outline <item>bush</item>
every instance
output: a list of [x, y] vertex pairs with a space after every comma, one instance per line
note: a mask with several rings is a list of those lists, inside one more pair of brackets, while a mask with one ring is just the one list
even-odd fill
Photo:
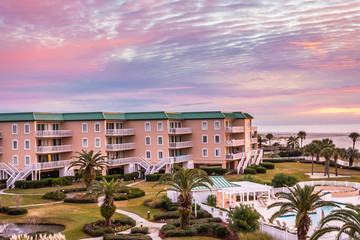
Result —
[[63, 201], [65, 202], [70, 203], [97, 203], [97, 200], [94, 198], [67, 198]]
[[85, 192], [88, 190], [85, 188], [70, 188], [68, 189], [64, 189], [60, 190], [61, 192], [66, 193], [81, 192]]
[[[196, 204], [196, 207], [197, 211], [201, 209], [200, 205], [198, 204]], [[195, 205], [193, 202], [192, 207], [192, 211], [196, 210], [195, 209]]]
[[145, 192], [142, 190], [138, 188], [133, 188], [125, 187], [118, 192], [120, 193], [126, 193], [126, 195], [118, 195], [114, 197], [114, 200], [117, 201], [127, 200], [129, 199], [138, 198], [144, 196], [145, 196]]
[[267, 169], [275, 169], [275, 165], [272, 163], [268, 162], [264, 162], [260, 164], [261, 166]]
[[[198, 210], [197, 213], [197, 217], [198, 219], [205, 218], [211, 218], [212, 216], [210, 213], [204, 210]], [[193, 212], [190, 214], [195, 215], [195, 211], [191, 211]]]
[[173, 203], [167, 196], [163, 196], [161, 200], [161, 206], [164, 210], [169, 211], [175, 211], [177, 210], [179, 206], [177, 202]]
[[153, 239], [149, 236], [141, 234], [115, 234], [105, 234], [103, 238], [105, 240], [151, 240]]
[[28, 210], [24, 208], [10, 208], [7, 212], [8, 215], [22, 215], [28, 213]]
[[163, 225], [161, 230], [165, 235], [165, 232], [169, 231], [176, 230], [176, 226], [175, 226], [172, 224], [167, 224]]
[[210, 194], [212, 195], [208, 195], [207, 200], [207, 204], [212, 207], [216, 207], [217, 203], [217, 199], [216, 195], [214, 195]]
[[44, 194], [42, 197], [42, 198], [47, 199], [58, 200], [62, 200], [66, 198], [66, 194], [60, 191], [52, 191], [54, 192], [49, 192]]
[[114, 174], [112, 175], [100, 175], [96, 176], [95, 180], [100, 181], [104, 178], [105, 179], [108, 181], [111, 181], [112, 179], [116, 180], [117, 179], [121, 179], [123, 178], [123, 174]]
[[165, 220], [170, 219], [178, 219], [179, 217], [179, 213], [176, 211], [171, 211], [173, 212], [169, 212], [157, 214], [153, 216], [154, 220], [157, 221]]
[[193, 226], [187, 226], [186, 228], [185, 226], [185, 230], [184, 228], [186, 236], [195, 236], [197, 235], [197, 231], [195, 227]]
[[256, 173], [258, 173], [265, 174], [267, 170], [266, 169], [265, 167], [257, 167], [256, 169]]
[[0, 213], [6, 213], [11, 209], [8, 207], [3, 206], [1, 207], [0, 208]]
[[88, 223], [90, 224], [85, 224], [83, 227], [83, 232], [84, 232], [89, 235], [93, 237], [98, 237], [102, 236], [107, 233], [111, 233], [114, 232], [114, 229], [110, 227], [105, 227], [96, 225], [96, 223]]
[[132, 234], [137, 233], [144, 234], [148, 234], [148, 228], [146, 227], [134, 227], [136, 228], [132, 228], [131, 231]]
[[279, 153], [279, 156], [282, 157], [295, 157], [302, 156], [303, 153], [302, 152], [298, 150], [293, 150], [295, 151], [283, 151]]
[[226, 237], [230, 235], [230, 233], [227, 228], [227, 227], [222, 225], [218, 223], [210, 223], [210, 226], [213, 232], [217, 237], [222, 238]]
[[124, 181], [128, 181], [133, 180], [138, 178], [139, 174], [138, 172], [132, 172], [134, 173], [124, 174], [123, 177]]
[[221, 168], [203, 168], [204, 171], [209, 175], [225, 175], [223, 174], [227, 173], [227, 169]]
[[126, 217], [123, 217], [115, 219], [114, 223], [117, 224], [126, 225], [135, 226], [136, 224], [135, 220], [131, 219], [133, 218]]
[[210, 224], [208, 223], [203, 223], [201, 224], [195, 224], [193, 225], [197, 231], [198, 234], [209, 233], [211, 230]]
[[300, 181], [295, 177], [291, 175], [283, 173], [278, 173], [280, 174], [276, 174], [272, 180], [272, 185], [275, 187], [283, 187], [288, 186], [290, 187], [295, 185], [295, 184]]
[[163, 174], [149, 174], [147, 175], [146, 176], [146, 181], [158, 181]]
[[152, 199], [148, 199], [144, 200], [143, 205], [151, 208], [161, 208], [162, 206], [161, 201], [162, 203], [162, 199], [160, 198], [156, 198], [158, 197]]
[[35, 180], [17, 181], [15, 183], [15, 187], [18, 188], [28, 189], [35, 188], [39, 188], [57, 186], [63, 186], [72, 185], [72, 181], [73, 177], [69, 176], [65, 177], [55, 178], [47, 178], [39, 180]]
[[230, 211], [228, 215], [229, 219], [229, 225], [236, 233], [237, 231], [244, 232], [253, 232], [259, 228], [259, 223], [258, 221], [260, 217], [260, 214], [253, 208], [248, 205], [244, 205], [240, 204], [242, 205], [235, 207], [234, 211]]
[[246, 169], [245, 167], [244, 174], [248, 174], [255, 175], [256, 173], [256, 169], [250, 168], [252, 167], [247, 167]]

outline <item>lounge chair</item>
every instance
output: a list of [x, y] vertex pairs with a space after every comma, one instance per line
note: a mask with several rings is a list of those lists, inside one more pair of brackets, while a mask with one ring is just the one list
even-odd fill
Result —
[[273, 192], [271, 192], [270, 197], [275, 200], [279, 199], [278, 198], [278, 196], [277, 198]]
[[283, 229], [283, 225], [281, 224], [279, 220], [276, 220], [276, 225], [282, 229]]
[[260, 205], [265, 207], [264, 203], [262, 202], [260, 198], [257, 199], [257, 200], [260, 204]]
[[265, 207], [269, 207], [268, 206], [264, 199], [261, 199], [261, 201]]
[[267, 223], [266, 218], [265, 220], [264, 215], [263, 217], [261, 214], [260, 219], [263, 223]]
[[296, 232], [296, 228], [291, 228], [287, 226], [286, 222], [283, 222], [283, 228], [287, 230], [289, 232]]

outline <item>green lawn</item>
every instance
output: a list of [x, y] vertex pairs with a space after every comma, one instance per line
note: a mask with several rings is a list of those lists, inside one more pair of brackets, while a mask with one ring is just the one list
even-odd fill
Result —
[[158, 182], [143, 182], [138, 184], [137, 184], [132, 187], [134, 187], [139, 188], [145, 191], [146, 192], [152, 192], [157, 193], [162, 190], [164, 190], [166, 186], [161, 185], [153, 186]]
[[81, 183], [73, 183], [75, 184], [68, 186], [54, 187], [50, 187], [31, 189], [21, 189], [17, 188], [5, 190], [4, 192], [8, 193], [25, 194], [44, 194], [48, 192], [54, 191], [60, 189], [79, 188], [84, 188], [85, 186], [85, 184]]
[[[21, 205], [26, 205], [43, 203], [55, 202], [52, 200], [42, 199], [42, 196], [38, 195], [23, 195], [22, 197], [23, 199], [21, 203]], [[15, 197], [12, 195], [8, 195], [0, 194], [0, 197], [2, 201], [2, 205], [7, 206], [15, 206], [15, 203], [13, 199]]]

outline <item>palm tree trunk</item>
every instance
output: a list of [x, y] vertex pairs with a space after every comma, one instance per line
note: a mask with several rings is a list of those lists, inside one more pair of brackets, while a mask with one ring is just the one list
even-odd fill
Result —
[[334, 159], [335, 163], [335, 176], [338, 176], [337, 165], [337, 159]]
[[319, 159], [320, 157], [318, 153], [316, 156], [316, 163], [319, 163]]
[[189, 193], [185, 196], [184, 196], [181, 194], [179, 195], [178, 200], [180, 206], [179, 207], [179, 211], [181, 227], [183, 229], [188, 226], [190, 225], [190, 215], [192, 208], [192, 197], [190, 193]]
[[330, 160], [331, 159], [327, 160], [327, 173], [329, 179], [330, 177]]
[[308, 214], [306, 214], [300, 219], [299, 224], [297, 230], [297, 232], [298, 240], [306, 240], [307, 238], [307, 234], [309, 230], [310, 222], [311, 224], [310, 216], [309, 218]]
[[355, 149], [355, 145], [356, 141], [354, 139], [353, 141], [353, 149]]
[[314, 173], [314, 168], [313, 155], [311, 159], [312, 163], [312, 176]]
[[349, 159], [349, 166], [352, 167], [353, 163], [353, 159], [352, 155]]
[[327, 174], [327, 160], [325, 160], [324, 169], [324, 176], [328, 175]]

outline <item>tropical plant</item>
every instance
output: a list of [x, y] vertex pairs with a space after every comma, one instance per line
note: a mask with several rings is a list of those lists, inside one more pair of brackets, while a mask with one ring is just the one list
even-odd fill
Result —
[[[177, 167], [172, 168], [172, 173], [167, 173], [161, 176], [158, 183], [154, 185], [167, 185], [176, 191], [180, 193], [178, 197], [179, 208], [178, 209], [180, 217], [181, 228], [186, 229], [184, 228], [190, 225], [190, 216], [192, 209], [192, 199], [191, 190], [197, 187], [204, 187], [210, 190], [213, 183], [211, 179], [204, 170], [197, 169], [188, 169]], [[164, 191], [166, 191], [162, 189], [158, 194]]]
[[262, 146], [262, 143], [266, 142], [266, 139], [264, 139], [260, 136], [262, 135], [258, 135], [258, 140], [259, 148], [263, 147]]
[[275, 138], [274, 137], [273, 134], [270, 133], [266, 135], [266, 139], [268, 140], [269, 146], [271, 146], [271, 140]]
[[353, 142], [353, 149], [355, 149], [355, 145], [357, 140], [359, 140], [360, 136], [360, 134], [356, 132], [353, 132], [349, 134], [349, 138], [351, 138]]
[[[314, 232], [310, 239], [311, 240], [317, 240], [322, 236], [327, 233], [334, 232], [334, 231], [338, 233], [335, 239], [338, 240], [343, 239], [340, 237], [344, 234], [349, 236], [349, 239], [360, 239], [360, 205], [346, 204], [345, 208], [333, 210], [330, 214], [323, 218], [320, 222], [320, 230]], [[327, 224], [333, 221], [344, 223], [342, 225], [338, 223], [336, 225], [330, 226]]]
[[83, 197], [94, 196], [97, 198], [101, 197], [99, 196], [104, 196], [104, 199], [102, 205], [100, 206], [100, 210], [101, 214], [106, 220], [106, 225], [109, 226], [111, 225], [111, 218], [115, 212], [116, 211], [116, 207], [114, 204], [114, 198], [116, 193], [120, 191], [120, 190], [123, 186], [122, 181], [121, 183], [119, 179], [112, 179], [112, 180], [108, 182], [104, 177], [101, 181], [97, 181], [95, 180], [93, 185], [88, 188], [87, 193]]
[[307, 135], [305, 131], [299, 131], [297, 136], [299, 137], [297, 138], [300, 138], [301, 145], [301, 149], [303, 146], [303, 140], [307, 139], [306, 138], [306, 134]]
[[298, 240], [306, 240], [309, 229], [311, 222], [311, 220], [308, 214], [318, 208], [325, 206], [332, 206], [336, 207], [337, 205], [331, 202], [325, 201], [322, 200], [322, 197], [329, 193], [323, 193], [322, 191], [314, 192], [315, 186], [310, 186], [306, 185], [302, 188], [298, 183], [294, 188], [288, 188], [288, 192], [280, 192], [276, 193], [276, 196], [282, 199], [284, 199], [287, 201], [276, 202], [270, 205], [268, 209], [275, 207], [280, 207], [280, 209], [273, 214], [270, 219], [271, 222], [277, 218], [283, 215], [288, 214], [296, 214], [295, 221], [295, 225], [297, 229], [297, 234]]
[[335, 146], [336, 145], [332, 142], [334, 141], [328, 138], [324, 138], [326, 139], [322, 139], [321, 142], [321, 147], [324, 148], [330, 147], [328, 148], [334, 148]]
[[75, 152], [79, 155], [77, 156], [73, 157], [78, 159], [78, 160], [71, 163], [68, 169], [78, 166], [79, 168], [80, 166], [79, 170], [82, 174], [82, 178], [87, 188], [91, 186], [96, 176], [96, 170], [103, 170], [104, 168], [107, 164], [104, 160], [104, 156], [102, 156], [100, 151], [94, 154], [93, 150], [88, 151], [82, 150], [82, 152]]
[[312, 168], [312, 174], [311, 172], [312, 176], [314, 172], [314, 164], [313, 160], [314, 156], [316, 156], [317, 147], [315, 143], [311, 143], [309, 144], [304, 147], [305, 153], [309, 154], [311, 156]]
[[275, 175], [272, 180], [271, 185], [275, 187], [289, 187], [293, 186], [300, 181], [294, 176], [284, 173], [279, 173]]
[[343, 148], [335, 148], [333, 154], [334, 161], [335, 165], [335, 176], [338, 176], [338, 167], [337, 160], [340, 158], [338, 157], [343, 157], [345, 153], [346, 150]]
[[300, 145], [299, 144], [299, 137], [291, 136], [290, 136], [287, 141], [287, 146], [289, 147], [293, 150], [295, 150], [296, 147], [297, 149]]
[[349, 161], [349, 166], [352, 167], [355, 160], [359, 160], [360, 156], [359, 150], [352, 148], [348, 148], [345, 153], [344, 155], [344, 159], [350, 160]]
[[314, 141], [310, 142], [316, 146], [315, 150], [316, 162], [317, 163], [319, 163], [320, 159], [320, 153], [322, 149], [322, 142], [319, 140], [312, 140]]
[[323, 149], [322, 150], [319, 154], [325, 158], [325, 165], [324, 176], [328, 175], [328, 178], [330, 178], [330, 166], [329, 168], [330, 160], [331, 156], [333, 155], [334, 149], [329, 147], [327, 147]]
[[260, 215], [258, 211], [249, 205], [241, 204], [239, 205], [241, 206], [236, 206], [234, 210], [231, 210], [228, 214], [228, 219], [230, 228], [235, 232], [253, 232], [259, 229], [259, 224], [258, 219], [259, 221]]
[[207, 204], [212, 207], [216, 207], [217, 203], [217, 199], [216, 195], [210, 194], [209, 196], [208, 194], [207, 200]]

